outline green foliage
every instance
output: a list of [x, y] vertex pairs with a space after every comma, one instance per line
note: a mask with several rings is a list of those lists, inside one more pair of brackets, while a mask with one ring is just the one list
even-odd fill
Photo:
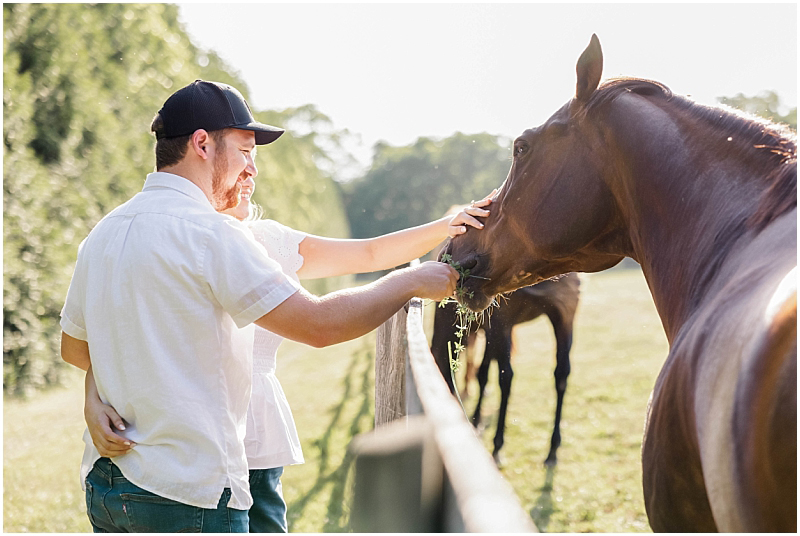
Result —
[[[200, 77], [232, 84], [248, 95], [246, 86], [215, 53], [196, 49], [178, 22], [178, 6], [162, 4], [4, 4], [3, 172], [4, 244], [4, 392], [23, 394], [29, 388], [58, 383], [64, 366], [59, 357], [59, 315], [74, 265], [78, 244], [104, 214], [139, 191], [146, 175], [154, 168], [154, 139], [149, 132], [150, 121], [170, 93]], [[336, 184], [313, 164], [320, 156], [313, 135], [298, 140], [287, 137], [260, 156], [259, 165], [265, 172], [258, 193], [269, 217], [310, 232], [347, 236], [348, 228]], [[303, 115], [314, 117], [313, 110], [257, 113], [262, 120], [282, 125]]]
[[[266, 217], [282, 222], [292, 222], [293, 227], [306, 232], [333, 237], [349, 237], [349, 231], [338, 185], [329, 175], [321, 171], [317, 162], [327, 156], [319, 147], [319, 136], [315, 130], [322, 125], [330, 125], [330, 119], [311, 105], [280, 111], [268, 111], [254, 114], [263, 122], [288, 129], [276, 143], [259, 149], [257, 161], [260, 187], [256, 189], [255, 200], [265, 211]], [[319, 213], [320, 207], [325, 207], [326, 219], [320, 219]], [[309, 129], [309, 134], [302, 135], [295, 132]]]
[[346, 185], [346, 204], [352, 232], [355, 237], [370, 237], [425, 223], [441, 216], [454, 204], [464, 204], [483, 197], [500, 185], [507, 174], [510, 164], [509, 142], [485, 133], [470, 135], [458, 133], [446, 139], [419, 138], [414, 144], [403, 147], [393, 147], [383, 144], [376, 145], [373, 165], [364, 178]]
[[189, 52], [182, 46], [167, 47], [160, 35], [179, 44], [178, 36], [167, 31], [171, 19], [177, 27], [177, 9], [166, 6], [4, 4], [4, 390], [22, 394], [26, 387], [56, 383], [59, 379], [58, 318], [79, 242], [104, 213], [139, 189], [144, 173], [153, 167], [147, 125], [167, 87], [180, 83], [153, 67], [155, 57], [172, 65], [189, 60]]
[[797, 130], [797, 108], [791, 108], [785, 115], [780, 112], [782, 107], [779, 96], [773, 91], [765, 91], [756, 96], [748, 97], [741, 93], [737, 93], [734, 97], [721, 97], [718, 99], [721, 103], [748, 113], [760, 116], [778, 123], [782, 123], [787, 125], [796, 132]]
[[[264, 211], [264, 217], [275, 220], [307, 233], [329, 237], [346, 238], [351, 235], [339, 186], [328, 174], [320, 169], [319, 162], [328, 158], [320, 145], [335, 143], [336, 132], [329, 136], [323, 136], [317, 132], [331, 126], [331, 120], [311, 105], [280, 111], [255, 112], [256, 120], [288, 129], [275, 143], [259, 149], [257, 153], [257, 164], [259, 171], [258, 186], [255, 191], [254, 200]], [[352, 280], [348, 277], [339, 277], [302, 283], [310, 291], [321, 294], [340, 288]], [[296, 132], [309, 132], [302, 135]]]

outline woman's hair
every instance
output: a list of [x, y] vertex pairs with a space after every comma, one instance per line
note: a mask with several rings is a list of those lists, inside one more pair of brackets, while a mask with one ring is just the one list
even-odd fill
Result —
[[255, 222], [264, 219], [264, 211], [262, 207], [251, 200], [249, 207], [249, 213], [247, 217], [243, 221], [247, 223]]
[[[164, 125], [162, 117], [157, 113], [151, 124], [150, 131], [154, 133], [157, 139], [155, 148], [156, 162], [156, 168], [157, 170], [177, 164], [183, 159], [186, 154], [189, 142], [191, 138], [191, 134], [183, 136], [158, 139], [160, 134], [163, 133]], [[220, 129], [218, 130], [209, 131], [209, 134], [220, 150], [225, 148], [225, 135], [228, 129]]]

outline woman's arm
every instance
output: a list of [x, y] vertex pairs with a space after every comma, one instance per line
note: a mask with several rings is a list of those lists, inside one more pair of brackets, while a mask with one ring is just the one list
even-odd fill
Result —
[[429, 252], [449, 236], [453, 237], [466, 232], [466, 224], [481, 230], [483, 224], [474, 217], [488, 217], [489, 211], [485, 209], [491, 202], [492, 192], [489, 196], [466, 207], [453, 216], [448, 215], [430, 223], [369, 239], [333, 239], [310, 235], [299, 244], [299, 252], [305, 259], [297, 274], [300, 279], [310, 279], [350, 274], [371, 272], [388, 269], [421, 257]]
[[62, 331], [61, 352], [63, 360], [86, 371], [84, 416], [94, 444], [101, 456], [112, 457], [125, 453], [132, 448], [133, 443], [113, 432], [112, 425], [121, 430], [125, 430], [124, 421], [111, 406], [104, 404], [99, 396], [93, 374], [88, 342], [70, 336]]
[[127, 453], [135, 444], [131, 441], [116, 434], [111, 427], [115, 427], [119, 430], [125, 430], [124, 421], [111, 406], [103, 403], [99, 396], [94, 378], [91, 364], [87, 371], [85, 383], [85, 401], [84, 414], [88, 429], [94, 444], [101, 456], [106, 457], [112, 457]]
[[77, 339], [69, 335], [62, 331], [61, 346], [61, 353], [62, 359], [66, 362], [83, 370], [87, 370], [91, 364], [89, 353], [89, 347], [87, 341]]

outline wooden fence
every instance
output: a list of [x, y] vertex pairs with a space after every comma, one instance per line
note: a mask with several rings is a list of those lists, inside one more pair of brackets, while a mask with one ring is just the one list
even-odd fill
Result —
[[431, 355], [423, 328], [423, 306], [421, 300], [415, 299], [377, 330], [375, 430], [355, 438], [350, 448], [355, 458], [354, 498], [351, 513], [351, 528], [357, 532], [537, 532], [530, 517], [522, 508], [511, 487], [501, 476], [494, 462], [467, 420], [463, 410], [446, 385]]

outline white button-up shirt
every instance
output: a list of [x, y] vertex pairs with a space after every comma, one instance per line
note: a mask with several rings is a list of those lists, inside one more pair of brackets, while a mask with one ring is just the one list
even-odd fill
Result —
[[[285, 276], [243, 223], [216, 212], [201, 190], [185, 178], [162, 172], [149, 174], [142, 191], [101, 220], [82, 244], [62, 314], [61, 327], [68, 335], [88, 342], [95, 379], [101, 399], [115, 408], [128, 425], [123, 435], [137, 443], [130, 452], [113, 459], [127, 479], [140, 487], [160, 496], [203, 508], [215, 508], [226, 485], [233, 491], [228, 507], [247, 510], [251, 505], [244, 443], [247, 410], [250, 397], [253, 329], [241, 329], [273, 309], [298, 290], [299, 284]], [[84, 453], [82, 481], [99, 455], [89, 439]]]
[[[248, 412], [245, 445], [249, 468], [253, 470], [280, 467], [304, 462], [301, 445], [289, 404], [276, 374], [278, 348], [284, 338], [256, 325], [253, 352], [253, 382], [250, 406]], [[298, 282], [297, 272], [303, 265], [304, 259], [299, 252], [299, 244], [308, 236], [304, 233], [294, 230], [272, 220], [247, 221], [247, 224], [257, 241], [264, 246], [271, 258], [277, 262], [287, 276]]]

